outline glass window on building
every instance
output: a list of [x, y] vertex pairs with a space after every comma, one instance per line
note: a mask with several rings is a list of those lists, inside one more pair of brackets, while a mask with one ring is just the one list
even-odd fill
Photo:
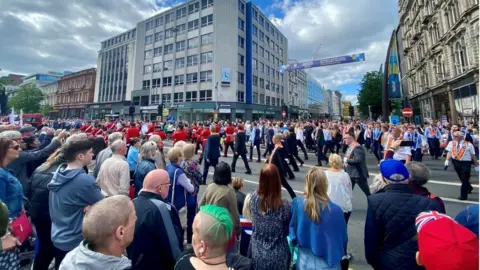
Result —
[[155, 33], [155, 42], [158, 42], [162, 40], [163, 38], [163, 36], [164, 34], [162, 30], [161, 32]]
[[153, 66], [153, 72], [161, 72], [162, 70], [162, 63], [155, 63]]
[[213, 33], [208, 33], [210, 34], [205, 34], [201, 36], [201, 43], [202, 47], [204, 45], [212, 44], [213, 42]]
[[192, 31], [199, 28], [199, 20], [198, 19], [188, 22], [188, 31]]
[[175, 86], [176, 85], [183, 85], [185, 81], [185, 79], [184, 75], [176, 75], [174, 79]]
[[206, 16], [205, 16], [201, 18], [201, 26], [204, 27], [210, 25], [214, 24], [213, 23], [213, 14], [210, 15]]
[[188, 56], [187, 59], [187, 66], [193, 66], [198, 64], [198, 55], [190, 55], [192, 56]]
[[149, 59], [152, 58], [153, 54], [153, 51], [152, 50], [149, 50], [145, 51], [145, 59]]
[[196, 73], [191, 73], [187, 74], [187, 84], [197, 83], [198, 81], [198, 73], [194, 72]]
[[175, 61], [175, 68], [181, 68], [185, 67], [185, 58], [181, 57], [183, 58], [177, 58]]
[[245, 22], [240, 18], [238, 18], [238, 28], [242, 30], [243, 31], [245, 27]]
[[213, 73], [210, 69], [210, 71], [204, 71], [200, 72], [200, 82], [212, 82]]
[[174, 21], [175, 19], [174, 13], [172, 12], [173, 13], [166, 14], [165, 17], [165, 22], [168, 23]]
[[149, 89], [150, 87], [150, 80], [143, 80], [142, 87], [142, 89]]
[[154, 57], [157, 57], [162, 55], [162, 47], [156, 47], [158, 48], [154, 48]]
[[245, 5], [244, 1], [240, 0], [238, 0], [238, 7], [241, 13], [244, 13], [245, 11]]
[[160, 18], [156, 18], [155, 22], [156, 26], [157, 27], [158, 27], [164, 24], [164, 18], [162, 17], [158, 17]]
[[264, 104], [268, 105], [272, 104], [270, 102], [270, 97], [268, 96], [266, 96], [266, 103]]
[[155, 23], [152, 19], [152, 21], [148, 21], [146, 24], [146, 29], [147, 31], [154, 28], [155, 27]]
[[160, 102], [160, 95], [156, 94], [155, 95], [151, 95], [151, 104], [159, 104]]
[[177, 52], [185, 50], [185, 43], [187, 42], [183, 41], [178, 41], [180, 42], [176, 42], [176, 52]]
[[163, 80], [163, 84], [164, 88], [166, 86], [171, 86], [172, 84], [172, 77], [164, 77]]
[[160, 87], [161, 87], [161, 78], [155, 78], [157, 79], [153, 79], [152, 82], [152, 86], [153, 88]]
[[171, 95], [170, 93], [168, 94], [162, 94], [162, 103], [167, 104], [171, 103]]
[[132, 102], [134, 106], [136, 106], [140, 105], [140, 98], [139, 96], [136, 96], [132, 97]]
[[145, 65], [144, 68], [144, 74], [148, 74], [152, 72], [152, 65]]
[[242, 48], [244, 48], [245, 41], [243, 37], [239, 36], [238, 37], [238, 46]]
[[213, 6], [213, 4], [214, 0], [202, 0], [202, 9], [209, 8], [207, 7]]
[[212, 90], [200, 90], [200, 99], [198, 100], [203, 101], [211, 101], [212, 99]]
[[198, 2], [197, 2], [190, 4], [188, 7], [188, 13], [191, 14], [192, 14], [199, 11], [200, 3]]
[[209, 51], [211, 52], [206, 52], [201, 54], [200, 59], [201, 57], [201, 61], [202, 65], [204, 63], [208, 63], [213, 62], [213, 52]]
[[149, 96], [141, 96], [140, 99], [140, 106], [148, 106], [149, 104]]
[[240, 72], [238, 72], [238, 81], [240, 84], [244, 84], [244, 73]]
[[242, 91], [237, 91], [237, 102], [243, 102], [241, 103], [245, 102], [245, 93]]
[[168, 60], [170, 61], [165, 61], [164, 64], [164, 70], [172, 70], [173, 68], [172, 64], [172, 60]]
[[147, 45], [153, 43], [153, 35], [149, 35], [145, 37], [145, 44]]
[[186, 102], [196, 102], [197, 100], [197, 91], [188, 91], [190, 92], [186, 92]]
[[258, 77], [254, 75], [253, 76], [253, 86], [258, 86]]
[[185, 17], [187, 14], [187, 7], [184, 7], [177, 9], [176, 14], [176, 18], [179, 19]]
[[165, 55], [173, 53], [173, 44], [167, 44], [169, 45], [165, 45], [164, 48], [164, 53]]
[[259, 81], [260, 88], [265, 88], [265, 82], [263, 78], [260, 78]]
[[174, 93], [174, 103], [179, 103], [183, 102], [183, 92], [181, 93]]
[[186, 24], [180, 24], [182, 25], [178, 25], [176, 28], [177, 34], [182, 34], [186, 33]]
[[239, 54], [238, 55], [238, 64], [242, 66], [244, 66], [244, 62], [245, 58], [243, 55]]
[[187, 44], [188, 49], [190, 49], [195, 48], [199, 46], [199, 37], [195, 37], [195, 38], [188, 39]]

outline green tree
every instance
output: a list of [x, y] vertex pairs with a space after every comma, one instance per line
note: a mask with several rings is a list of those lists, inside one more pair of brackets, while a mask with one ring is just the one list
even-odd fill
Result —
[[46, 104], [48, 105], [44, 105], [42, 108], [42, 113], [44, 116], [48, 116], [49, 113], [54, 110], [54, 107], [52, 105]]
[[37, 113], [41, 112], [41, 107], [40, 102], [44, 99], [44, 95], [42, 91], [38, 88], [37, 88], [35, 84], [29, 84], [19, 87], [16, 91], [15, 96], [10, 99], [8, 103], [9, 107], [12, 107], [19, 111], [21, 108], [24, 113]]
[[[369, 106], [376, 108], [381, 108], [382, 102], [382, 92], [383, 74], [377, 71], [372, 71], [366, 73], [362, 79], [361, 84], [361, 88], [358, 95], [358, 104], [361, 115], [369, 117]], [[378, 114], [372, 110], [373, 115]]]

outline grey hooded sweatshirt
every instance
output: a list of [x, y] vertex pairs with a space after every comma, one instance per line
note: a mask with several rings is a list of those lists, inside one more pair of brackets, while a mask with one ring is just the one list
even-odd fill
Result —
[[131, 268], [131, 262], [128, 258], [124, 256], [120, 257], [111, 256], [98, 253], [89, 249], [85, 241], [82, 241], [80, 245], [66, 255], [60, 266], [59, 270], [95, 270], [99, 269], [104, 270], [122, 270]]
[[51, 238], [54, 246], [63, 251], [70, 251], [77, 247], [83, 239], [82, 232], [82, 226], [84, 214], [84, 208], [94, 204], [104, 198], [98, 185], [93, 177], [85, 173], [84, 169], [65, 170], [67, 164], [62, 164], [55, 172], [51, 181], [47, 186], [50, 191], [49, 198], [50, 214], [52, 222], [52, 233]]

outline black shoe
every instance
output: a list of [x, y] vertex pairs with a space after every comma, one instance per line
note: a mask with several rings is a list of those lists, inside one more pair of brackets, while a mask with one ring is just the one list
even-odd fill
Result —
[[315, 166], [320, 167], [323, 165], [320, 163], [319, 163]]
[[231, 172], [236, 172], [234, 167], [233, 169], [232, 167]]
[[473, 188], [474, 187], [469, 187], [468, 194], [472, 194]]
[[303, 167], [304, 163], [303, 162], [299, 165], [302, 167]]
[[248, 175], [252, 174], [251, 170], [248, 170], [244, 173], [246, 174], [250, 174]]
[[341, 270], [348, 270], [349, 268], [349, 260], [346, 258], [345, 258], [341, 260]]
[[289, 180], [294, 180], [295, 178], [295, 176], [291, 176], [290, 178], [289, 176]]
[[308, 160], [308, 157], [306, 155], [304, 159], [307, 160]]
[[299, 169], [294, 169], [296, 170], [292, 170], [295, 172], [299, 172]]
[[463, 201], [468, 199], [466, 198], [468, 197], [463, 197], [461, 196], [456, 199]]
[[261, 163], [261, 160], [258, 160], [255, 162], [260, 163]]

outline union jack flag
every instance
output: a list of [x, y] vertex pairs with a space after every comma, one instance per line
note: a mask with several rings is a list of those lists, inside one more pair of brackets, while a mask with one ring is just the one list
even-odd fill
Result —
[[427, 223], [431, 221], [436, 220], [443, 218], [453, 219], [449, 216], [445, 214], [440, 213], [436, 211], [428, 211], [424, 212], [421, 212], [417, 217], [415, 221], [415, 225], [417, 229], [417, 232], [420, 232], [421, 228]]

